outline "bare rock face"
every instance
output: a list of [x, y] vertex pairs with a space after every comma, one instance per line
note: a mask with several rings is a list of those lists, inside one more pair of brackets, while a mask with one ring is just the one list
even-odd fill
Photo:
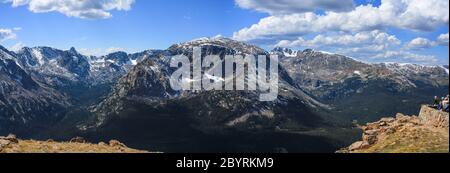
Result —
[[8, 140], [12, 143], [18, 143], [18, 140], [15, 135], [11, 134], [8, 135], [8, 136], [3, 139]]
[[5, 147], [10, 144], [10, 141], [8, 140], [0, 139], [0, 150], [4, 147]]
[[419, 117], [420, 118], [422, 122], [424, 122], [428, 125], [441, 128], [449, 128], [449, 113], [437, 110], [424, 105], [421, 110]]
[[11, 144], [15, 144], [19, 142], [15, 135], [9, 134], [11, 135], [9, 135], [6, 137], [0, 136], [0, 150], [1, 152], [2, 148], [6, 147]]
[[127, 146], [119, 141], [115, 140], [110, 140], [109, 142], [109, 146], [114, 147], [125, 147]]
[[[371, 123], [367, 123], [365, 126], [358, 127], [363, 130], [362, 141], [356, 142], [350, 146], [339, 151], [344, 153], [353, 152], [381, 152], [385, 151], [394, 152], [401, 152], [403, 151], [410, 152], [432, 152], [436, 151], [439, 152], [443, 151], [442, 148], [448, 152], [448, 142], [449, 134], [448, 136], [449, 121], [448, 123], [449, 114], [423, 105], [419, 116], [407, 116], [398, 112], [395, 118], [383, 118], [379, 121]], [[404, 147], [406, 142], [407, 149], [397, 149], [394, 147]], [[436, 149], [435, 145], [440, 145], [443, 147]], [[368, 150], [373, 147], [377, 149]]]
[[70, 143], [86, 143], [86, 140], [84, 138], [80, 137], [74, 137], [76, 138], [72, 138], [70, 141]]
[[356, 142], [350, 146], [349, 145], [348, 150], [352, 151], [361, 149], [365, 149], [371, 146], [370, 145], [368, 142], [364, 141], [359, 141], [357, 142]]

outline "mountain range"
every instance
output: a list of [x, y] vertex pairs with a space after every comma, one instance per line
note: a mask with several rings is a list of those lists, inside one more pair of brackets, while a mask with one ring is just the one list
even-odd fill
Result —
[[[370, 122], [386, 116], [393, 116], [398, 112], [409, 114], [417, 114], [419, 105], [431, 102], [433, 97], [447, 95], [449, 86], [449, 77], [448, 66], [426, 66], [411, 64], [387, 63], [366, 63], [341, 55], [309, 49], [303, 51], [277, 47], [270, 52], [253, 45], [225, 38], [203, 38], [174, 45], [165, 50], [149, 50], [132, 54], [117, 52], [102, 56], [84, 56], [73, 48], [65, 51], [47, 47], [23, 48], [15, 53], [0, 46], [0, 134], [15, 133], [21, 136], [40, 138], [67, 138], [72, 135], [80, 135], [94, 141], [115, 138], [135, 148], [171, 152], [233, 152], [237, 151], [254, 152], [330, 152], [348, 145], [357, 138], [357, 131], [351, 128], [351, 121]], [[170, 67], [170, 56], [182, 54], [192, 58], [193, 52], [192, 47], [201, 47], [203, 55], [220, 55], [221, 59], [226, 55], [279, 55], [279, 94], [277, 100], [270, 102], [258, 102], [259, 91], [175, 91], [170, 86], [170, 76], [176, 69]]]

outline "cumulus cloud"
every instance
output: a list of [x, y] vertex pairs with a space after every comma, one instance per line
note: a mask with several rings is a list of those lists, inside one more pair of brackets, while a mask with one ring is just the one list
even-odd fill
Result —
[[[313, 48], [337, 53], [368, 60], [387, 60], [424, 63], [437, 63], [436, 56], [419, 54], [409, 50], [419, 50], [439, 46], [448, 46], [448, 34], [442, 34], [437, 39], [417, 38], [403, 44], [396, 36], [386, 33], [393, 29], [397, 29], [416, 32], [427, 32], [434, 31], [449, 24], [449, 0], [381, 0], [381, 4], [376, 6], [371, 3], [350, 8], [326, 8], [320, 5], [321, 2], [309, 2], [305, 4], [291, 3], [287, 0], [278, 4], [269, 0], [267, 5], [261, 0], [235, 0], [239, 7], [268, 13], [272, 15], [261, 19], [257, 23], [239, 30], [233, 34], [233, 38], [237, 40], [264, 44], [270, 46], [297, 48]], [[324, 10], [318, 14], [317, 10]]]
[[419, 37], [412, 40], [408, 43], [406, 44], [406, 48], [409, 49], [422, 49], [429, 48], [435, 46], [435, 42], [431, 41], [428, 39], [420, 37]]
[[58, 12], [70, 17], [74, 17], [86, 19], [106, 19], [112, 17], [111, 10], [121, 10], [126, 11], [131, 9], [131, 6], [134, 2], [134, 0], [9, 0], [12, 4], [13, 7], [28, 5], [28, 9], [33, 12], [37, 13], [54, 12]]
[[445, 33], [447, 34], [442, 34], [438, 37], [437, 41], [437, 45], [438, 44], [442, 46], [449, 46], [449, 33]]
[[443, 34], [439, 35], [436, 39], [436, 41], [432, 41], [428, 39], [420, 37], [414, 39], [407, 43], [405, 46], [406, 49], [414, 49], [416, 50], [429, 48], [437, 46], [448, 46], [449, 40], [449, 34], [447, 33], [448, 34]]
[[370, 58], [384, 60], [394, 59], [398, 61], [404, 60], [402, 61], [406, 62], [422, 63], [431, 64], [435, 63], [438, 61], [436, 57], [432, 55], [425, 55], [415, 54], [410, 52], [404, 51], [387, 51], [376, 55]]
[[236, 4], [240, 7], [246, 9], [253, 9], [257, 11], [264, 12], [271, 14], [285, 14], [294, 13], [309, 12], [317, 10], [336, 11], [347, 11], [351, 10], [354, 6], [353, 0], [338, 0], [340, 1], [332, 0], [235, 0]]
[[[426, 64], [432, 64], [437, 62], [437, 56], [425, 55], [409, 52], [410, 49], [423, 49], [438, 45], [436, 41], [432, 41], [420, 37], [402, 45], [402, 41], [395, 36], [379, 30], [372, 31], [366, 31], [353, 34], [342, 34], [336, 33], [332, 35], [320, 34], [310, 39], [307, 39], [300, 37], [294, 40], [280, 40], [274, 47], [303, 48], [311, 48], [329, 51], [357, 58], [365, 58], [365, 60], [374, 61], [385, 61], [408, 62]], [[441, 38], [445, 38], [445, 34], [442, 34]], [[408, 49], [401, 49], [402, 46]]]
[[14, 29], [6, 29], [0, 28], [0, 42], [2, 42], [8, 40], [16, 39], [17, 36]]
[[80, 53], [84, 55], [91, 56], [99, 56], [106, 55], [112, 53], [121, 51], [126, 52], [127, 50], [126, 48], [114, 47], [111, 47], [107, 48], [83, 48], [79, 50]]
[[20, 50], [24, 47], [26, 46], [21, 42], [19, 42], [10, 47], [10, 51], [11, 50], [15, 52], [19, 51]]
[[310, 40], [306, 40], [301, 37], [294, 41], [284, 40], [281, 41], [275, 46], [280, 47], [323, 47], [327, 46], [340, 47], [360, 47], [364, 45], [376, 45], [380, 46], [385, 47], [392, 45], [398, 45], [402, 42], [394, 36], [378, 30], [373, 30], [375, 31], [357, 33], [353, 35], [347, 34], [342, 35], [338, 34], [330, 36], [320, 34], [316, 36]]
[[425, 1], [421, 0], [383, 0], [379, 7], [372, 6], [371, 4], [358, 6], [354, 10], [347, 12], [338, 12], [328, 11], [323, 14], [318, 14], [311, 12], [301, 13], [295, 13], [280, 15], [274, 15], [261, 19], [258, 23], [234, 33], [233, 37], [238, 40], [246, 41], [262, 39], [271, 39], [287, 35], [303, 35], [309, 33], [336, 31], [353, 32], [368, 31], [378, 29], [384, 29], [389, 27], [393, 27], [411, 30], [424, 31], [431, 31], [438, 27], [449, 23], [449, 0], [429, 0]]

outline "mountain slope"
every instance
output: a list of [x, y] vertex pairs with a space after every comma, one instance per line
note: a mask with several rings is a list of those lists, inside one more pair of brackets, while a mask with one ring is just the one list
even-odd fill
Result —
[[62, 116], [64, 108], [70, 105], [65, 97], [60, 93], [37, 81], [23, 69], [19, 65], [15, 57], [14, 53], [8, 51], [4, 48], [0, 46], [0, 127], [0, 132], [2, 133], [6, 132], [25, 133], [26, 130], [48, 126], [53, 123]]
[[[192, 47], [201, 47], [203, 55], [218, 55], [222, 58], [226, 55], [240, 54], [267, 55], [265, 51], [259, 48], [239, 42], [223, 38], [214, 39], [202, 39], [175, 45], [167, 50], [151, 56], [137, 65], [126, 75], [122, 78], [114, 88], [112, 93], [98, 105], [93, 106], [91, 110], [95, 116], [91, 123], [78, 126], [84, 130], [100, 129], [106, 134], [112, 134], [124, 136], [128, 136], [139, 131], [148, 133], [150, 139], [141, 138], [145, 140], [157, 140], [162, 138], [183, 139], [189, 136], [203, 136], [215, 134], [228, 134], [232, 131], [257, 132], [267, 131], [272, 132], [276, 129], [309, 130], [322, 126], [326, 123], [316, 112], [327, 109], [327, 106], [313, 99], [300, 89], [292, 85], [292, 80], [280, 65], [279, 94], [277, 100], [270, 102], [262, 102], [258, 100], [261, 91], [175, 91], [171, 89], [169, 82], [170, 76], [175, 69], [169, 66], [170, 56], [182, 54], [192, 58]], [[129, 138], [124, 140], [134, 142]], [[224, 79], [230, 78], [225, 75]], [[191, 138], [185, 140], [195, 140]]]
[[[278, 106], [287, 105], [291, 102], [295, 102], [299, 103], [299, 108], [303, 107], [307, 113], [306, 107], [311, 107], [324, 106], [319, 103], [308, 96], [300, 90], [289, 84], [290, 78], [280, 70], [281, 76], [280, 82], [281, 92], [278, 99], [273, 102], [262, 102], [256, 101], [260, 93], [256, 91], [244, 91], [240, 92], [232, 91], [202, 91], [198, 93], [194, 93], [189, 91], [173, 91], [170, 86], [169, 82], [170, 74], [175, 70], [169, 67], [169, 56], [179, 54], [192, 55], [192, 48], [198, 46], [202, 48], [204, 55], [219, 54], [222, 58], [228, 54], [242, 53], [247, 54], [267, 54], [264, 50], [238, 42], [222, 38], [207, 40], [203, 39], [172, 46], [166, 51], [158, 55], [148, 58], [131, 70], [126, 76], [121, 79], [111, 95], [93, 110], [99, 115], [99, 124], [111, 114], [119, 114], [124, 109], [128, 109], [137, 103], [155, 105], [151, 107], [157, 107], [168, 104], [176, 104], [192, 113], [200, 119], [207, 120], [201, 116], [211, 116], [211, 112], [222, 110], [223, 114], [216, 114], [216, 116], [223, 116], [223, 118], [215, 117], [222, 120], [215, 122], [206, 121], [204, 125], [208, 124], [222, 126], [246, 119], [250, 116], [265, 117], [260, 114], [270, 114], [270, 118], [275, 114], [273, 109]], [[129, 105], [122, 105], [129, 101], [136, 102]], [[196, 105], [188, 106], [197, 101], [201, 105]]]
[[[250, 151], [331, 152], [349, 143], [354, 137], [354, 130], [349, 129], [352, 120], [366, 122], [393, 115], [397, 112], [416, 114], [418, 105], [430, 102], [431, 97], [448, 94], [448, 69], [444, 66], [426, 66], [390, 63], [376, 64], [365, 63], [340, 55], [308, 49], [300, 51], [283, 48], [277, 48], [269, 52], [249, 44], [224, 38], [203, 38], [171, 46], [166, 50], [148, 50], [132, 54], [117, 52], [102, 56], [86, 56], [79, 53], [73, 48], [66, 51], [45, 47], [25, 48], [15, 53], [2, 48], [2, 59], [0, 69], [2, 79], [0, 95], [0, 109], [3, 133], [15, 132], [7, 129], [39, 127], [42, 129], [52, 127], [50, 132], [39, 130], [28, 130], [28, 135], [40, 135], [65, 139], [69, 136], [86, 136], [93, 140], [117, 138], [139, 148], [148, 149], [152, 146], [161, 151]], [[262, 102], [258, 100], [263, 91], [175, 91], [170, 87], [169, 78], [177, 68], [169, 68], [170, 56], [182, 54], [192, 59], [193, 47], [201, 47], [203, 55], [220, 55], [221, 60], [227, 55], [279, 55], [279, 84], [277, 100], [269, 102]], [[217, 78], [204, 75], [213, 81], [233, 82], [236, 76], [224, 76]], [[296, 138], [295, 142], [284, 141]], [[310, 146], [310, 150], [306, 150], [303, 146]], [[249, 82], [258, 78], [248, 78]], [[242, 136], [246, 136], [245, 140], [239, 140]], [[265, 144], [254, 148], [259, 143]], [[138, 137], [134, 134], [144, 134]]]
[[363, 122], [373, 121], [380, 118], [384, 115], [393, 115], [397, 112], [404, 112], [408, 114], [416, 114], [418, 111], [417, 107], [422, 104], [430, 102], [430, 98], [436, 95], [441, 96], [448, 94], [449, 81], [449, 76], [445, 69], [437, 66], [423, 66], [411, 64], [397, 64], [393, 63], [373, 64], [361, 62], [345, 56], [308, 49], [303, 51], [298, 51], [293, 55], [289, 49], [277, 48], [270, 53], [282, 56], [280, 62], [286, 69], [289, 74], [299, 86], [318, 100], [333, 107], [332, 116], [338, 116], [349, 122], [353, 120], [359, 120]]

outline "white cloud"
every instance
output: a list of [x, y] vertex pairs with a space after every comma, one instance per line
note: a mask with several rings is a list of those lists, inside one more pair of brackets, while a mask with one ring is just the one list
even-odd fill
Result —
[[448, 46], [449, 44], [449, 34], [447, 33], [448, 34], [443, 34], [439, 35], [436, 39], [436, 41], [432, 41], [428, 39], [420, 37], [416, 38], [412, 40], [408, 43], [405, 46], [406, 49], [416, 49], [416, 50], [420, 49], [424, 49], [433, 47], [438, 46]]
[[431, 41], [428, 39], [420, 37], [416, 38], [412, 40], [408, 43], [407, 43], [405, 47], [408, 49], [423, 49], [432, 47], [436, 44], [432, 41]]
[[125, 48], [115, 47], [109, 47], [111, 48], [107, 48], [106, 51], [107, 54], [121, 51], [126, 51], [126, 49]]
[[103, 49], [97, 48], [82, 48], [77, 50], [83, 55], [92, 56], [99, 56], [107, 54], [104, 52], [107, 52]]
[[10, 47], [10, 51], [11, 50], [15, 52], [19, 51], [20, 50], [24, 47], [26, 46], [21, 42], [19, 42]]
[[2, 42], [8, 40], [16, 39], [17, 36], [13, 29], [4, 29], [0, 28], [0, 42]]
[[107, 48], [85, 48], [79, 49], [79, 52], [84, 55], [93, 56], [101, 56], [116, 52], [121, 51], [122, 51], [126, 52], [127, 50], [126, 48], [114, 47], [111, 47]]
[[7, 0], [4, 2], [12, 2], [12, 6], [14, 7], [18, 7], [19, 6], [24, 5], [30, 2], [30, 0]]
[[[414, 39], [414, 40], [403, 45], [399, 39], [395, 36], [391, 35], [379, 30], [372, 31], [366, 31], [353, 34], [341, 34], [337, 33], [330, 35], [320, 34], [308, 40], [300, 37], [295, 40], [283, 40], [274, 45], [277, 47], [302, 48], [312, 48], [332, 52], [370, 61], [386, 61], [405, 62], [425, 64], [430, 64], [437, 63], [437, 59], [436, 56], [430, 55], [423, 55], [414, 53], [407, 51], [410, 49], [416, 49], [436, 46], [436, 42], [421, 38]], [[401, 49], [402, 45], [404, 47], [408, 47], [408, 49]]]
[[[257, 23], [242, 29], [233, 34], [233, 39], [282, 47], [301, 48], [312, 48], [341, 54], [371, 61], [384, 60], [423, 63], [438, 63], [436, 56], [418, 54], [408, 51], [439, 46], [448, 46], [448, 34], [443, 34], [435, 39], [417, 38], [403, 44], [396, 36], [386, 33], [393, 29], [397, 29], [416, 32], [425, 32], [434, 31], [449, 24], [449, 0], [381, 0], [379, 7], [370, 4], [357, 6], [348, 11], [323, 8], [319, 5], [313, 5], [308, 8], [301, 9], [294, 4], [284, 3], [290, 5], [276, 5], [271, 1], [267, 4], [263, 4], [263, 1], [251, 0], [235, 0], [239, 7], [246, 9], [251, 9], [272, 14], [262, 19]], [[325, 11], [317, 14], [317, 9]], [[309, 4], [296, 4], [305, 7]]]
[[276, 46], [283, 47], [343, 47], [360, 47], [364, 45], [370, 45], [374, 46], [375, 45], [385, 47], [393, 45], [398, 45], [402, 42], [394, 36], [378, 30], [375, 30], [370, 32], [361, 32], [353, 35], [347, 34], [342, 35], [338, 34], [330, 36], [324, 35], [318, 35], [310, 40], [306, 40], [301, 37], [294, 41], [284, 40], [280, 41]]
[[347, 11], [351, 10], [354, 6], [353, 0], [337, 0], [339, 1], [333, 0], [235, 0], [236, 4], [240, 7], [246, 9], [253, 9], [262, 12], [273, 14], [284, 14], [306, 12], [311, 12], [316, 10], [337, 11]]
[[337, 31], [352, 32], [369, 31], [377, 29], [384, 29], [389, 27], [393, 27], [411, 30], [426, 31], [430, 31], [435, 29], [440, 26], [445, 25], [449, 23], [449, 0], [429, 0], [425, 1], [421, 0], [382, 0], [381, 6], [377, 7], [370, 5], [362, 5], [357, 7], [353, 10], [348, 12], [336, 12], [328, 11], [322, 15], [311, 12], [303, 13], [295, 13], [271, 16], [261, 19], [258, 23], [234, 33], [233, 37], [238, 40], [246, 41], [262, 39], [271, 39], [289, 35], [302, 35], [311, 33]]
[[54, 12], [58, 12], [70, 17], [74, 17], [86, 19], [106, 19], [112, 17], [111, 10], [122, 10], [126, 11], [131, 9], [131, 6], [134, 2], [134, 0], [9, 0], [9, 2], [12, 2], [12, 6], [15, 7], [26, 5], [28, 5], [28, 9], [33, 12], [37, 13]]
[[415, 54], [410, 52], [402, 51], [386, 51], [386, 52], [378, 54], [371, 58], [384, 60], [389, 59], [394, 59], [398, 61], [404, 60], [402, 61], [406, 62], [422, 63], [431, 64], [435, 63], [438, 61], [436, 57], [432, 55], [425, 55]]
[[437, 42], [439, 45], [444, 46], [449, 46], [449, 33], [445, 33], [447, 34], [442, 34], [438, 37]]

